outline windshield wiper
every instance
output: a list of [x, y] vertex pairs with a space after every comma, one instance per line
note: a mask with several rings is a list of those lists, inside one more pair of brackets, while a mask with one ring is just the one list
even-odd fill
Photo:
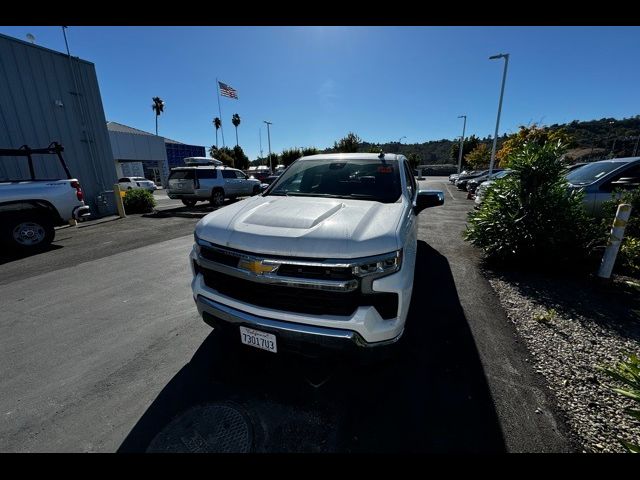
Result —
[[288, 192], [288, 195], [293, 196], [299, 196], [318, 197], [337, 198], [341, 198], [341, 196], [333, 194], [316, 193], [298, 192]]

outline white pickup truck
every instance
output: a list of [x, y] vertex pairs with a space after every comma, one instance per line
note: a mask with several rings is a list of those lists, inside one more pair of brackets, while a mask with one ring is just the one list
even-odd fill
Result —
[[[79, 180], [72, 178], [61, 154], [64, 148], [54, 141], [49, 147], [40, 149], [31, 149], [25, 146], [19, 149], [0, 149], [0, 163], [6, 157], [23, 157], [27, 159], [30, 179], [0, 179], [0, 243], [16, 250], [25, 251], [34, 251], [42, 249], [53, 241], [55, 234], [55, 226], [68, 223], [70, 219], [80, 220], [90, 215], [89, 208], [84, 202], [84, 196]], [[33, 155], [57, 155], [67, 179], [36, 179]]]
[[417, 247], [417, 214], [425, 208], [444, 204], [444, 194], [439, 191], [420, 190], [407, 159], [403, 155], [381, 154], [322, 154], [299, 158], [263, 193], [212, 212], [199, 221], [195, 229], [195, 244], [190, 255], [193, 275], [192, 290], [197, 307], [205, 322], [222, 332], [231, 332], [233, 341], [275, 353], [285, 350], [307, 354], [328, 349], [370, 351], [395, 343], [403, 333], [412, 293]]

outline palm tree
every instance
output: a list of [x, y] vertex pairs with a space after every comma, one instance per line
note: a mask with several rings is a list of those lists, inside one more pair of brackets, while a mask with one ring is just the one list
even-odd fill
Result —
[[152, 99], [153, 103], [152, 108], [155, 112], [156, 116], [156, 135], [158, 135], [158, 118], [163, 111], [164, 107], [164, 101], [159, 97], [153, 97]]
[[216, 117], [213, 119], [213, 123], [215, 127], [216, 139], [216, 148], [218, 148], [218, 129], [222, 128], [221, 127], [221, 122], [220, 118]]
[[239, 125], [241, 122], [240, 116], [236, 113], [232, 115], [232, 122], [235, 127], [236, 131], [236, 146], [238, 146], [238, 136], [237, 129]]

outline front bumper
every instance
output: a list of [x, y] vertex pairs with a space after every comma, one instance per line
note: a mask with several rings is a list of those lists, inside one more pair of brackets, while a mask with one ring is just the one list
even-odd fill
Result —
[[361, 335], [354, 331], [329, 328], [275, 320], [254, 315], [232, 308], [199, 295], [196, 299], [197, 308], [204, 321], [211, 326], [232, 335], [235, 327], [243, 326], [256, 329], [276, 335], [279, 349], [291, 352], [310, 354], [329, 351], [355, 352], [364, 348], [389, 346], [397, 342], [403, 333], [387, 341], [372, 343], [366, 342]]
[[[191, 264], [194, 275], [191, 285], [194, 299], [204, 320], [211, 325], [211, 317], [219, 324], [238, 324], [255, 325], [259, 330], [267, 327], [278, 332], [278, 337], [283, 336], [288, 343], [300, 343], [326, 346], [330, 344], [337, 348], [346, 349], [375, 347], [395, 342], [401, 337], [410, 304], [415, 258], [406, 258], [402, 268], [394, 274], [373, 281], [373, 290], [377, 292], [388, 292], [397, 293], [399, 297], [397, 314], [395, 318], [383, 319], [374, 306], [360, 306], [349, 316], [303, 313], [264, 307], [224, 295], [206, 284], [202, 273], [196, 272], [194, 266], [197, 262], [198, 256], [194, 247], [191, 253]], [[260, 284], [256, 283], [256, 288], [260, 288]]]

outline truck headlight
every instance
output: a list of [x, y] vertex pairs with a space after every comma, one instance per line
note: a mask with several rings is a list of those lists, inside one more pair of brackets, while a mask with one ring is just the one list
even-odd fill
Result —
[[360, 277], [366, 277], [374, 275], [380, 277], [394, 273], [400, 270], [402, 262], [403, 251], [401, 249], [391, 253], [370, 258], [360, 263], [353, 267], [353, 274]]

